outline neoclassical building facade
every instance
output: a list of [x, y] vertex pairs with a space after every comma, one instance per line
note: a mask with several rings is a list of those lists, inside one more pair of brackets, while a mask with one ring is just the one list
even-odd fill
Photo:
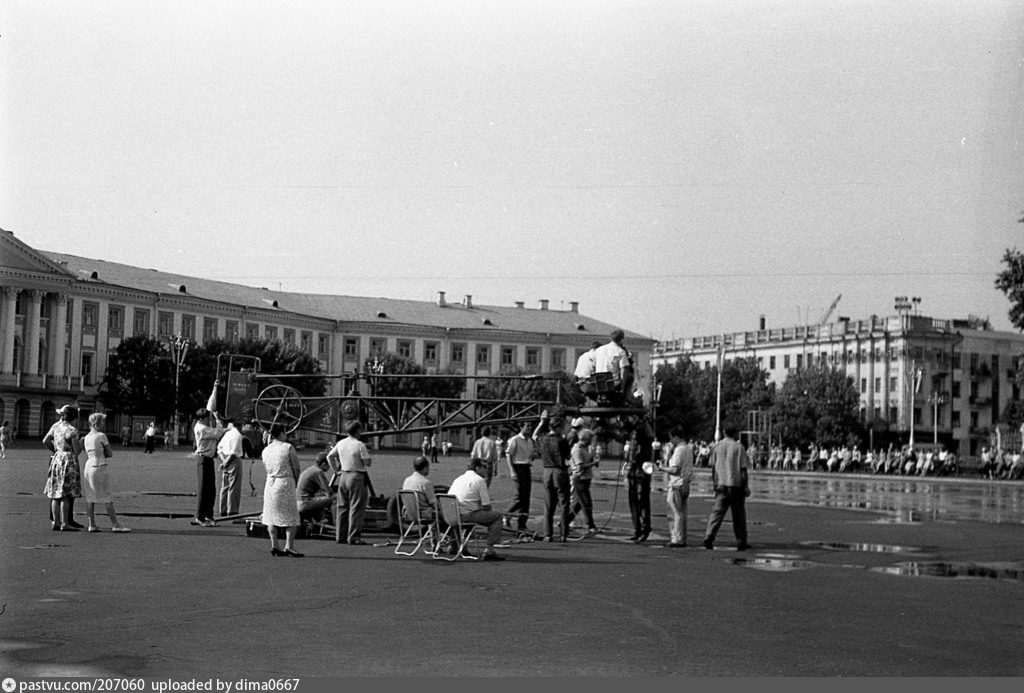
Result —
[[[164, 340], [179, 336], [200, 343], [216, 338], [236, 339], [245, 336], [279, 340], [297, 345], [319, 360], [324, 373], [353, 373], [373, 353], [388, 351], [412, 358], [432, 373], [450, 367], [470, 377], [497, 374], [503, 366], [518, 366], [529, 372], [573, 371], [577, 357], [595, 341], [606, 341], [614, 326], [579, 313], [579, 303], [570, 301], [570, 310], [550, 310], [548, 299], [540, 299], [536, 308], [527, 308], [524, 301], [511, 306], [476, 305], [468, 294], [456, 303], [439, 291], [434, 302], [275, 291], [36, 249], [20, 241], [12, 232], [0, 230], [0, 419], [8, 419], [20, 437], [42, 436], [56, 416], [55, 409], [66, 403], [76, 404], [85, 413], [103, 410], [96, 397], [109, 357], [123, 338], [141, 334]], [[626, 344], [634, 354], [640, 382], [647, 383], [654, 340], [627, 330]], [[472, 396], [481, 384], [470, 379], [465, 396]], [[333, 381], [337, 395], [341, 380]]]

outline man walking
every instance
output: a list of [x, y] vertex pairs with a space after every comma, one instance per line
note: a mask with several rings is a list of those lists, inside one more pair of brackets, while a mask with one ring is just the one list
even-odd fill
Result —
[[484, 469], [484, 475], [485, 483], [489, 489], [495, 472], [498, 459], [498, 447], [496, 439], [496, 433], [490, 426], [485, 426], [482, 432], [482, 436], [475, 442], [471, 452], [471, 460], [477, 460], [483, 463]]
[[219, 496], [219, 516], [224, 517], [238, 514], [240, 508], [243, 443], [243, 437], [240, 430], [236, 427], [233, 419], [229, 418], [225, 420], [226, 429], [217, 446], [217, 453], [220, 460], [221, 484]]
[[[535, 455], [534, 443], [530, 435], [531, 425], [524, 421], [519, 432], [509, 440], [506, 453], [506, 458], [511, 478], [515, 481], [516, 487], [514, 499], [507, 512], [508, 516], [516, 515], [517, 530], [525, 530], [530, 511], [531, 489], [532, 484], [531, 473], [531, 461]], [[505, 525], [511, 529], [511, 517], [505, 517]]]
[[366, 445], [359, 438], [362, 426], [357, 422], [351, 422], [346, 429], [347, 437], [337, 442], [328, 455], [328, 460], [333, 470], [341, 474], [338, 492], [337, 509], [335, 516], [335, 538], [337, 543], [347, 543], [351, 545], [363, 545], [367, 543], [360, 538], [368, 497], [367, 482], [368, 468], [372, 461]]
[[713, 509], [709, 518], [703, 544], [706, 549], [713, 549], [714, 541], [725, 515], [727, 509], [731, 510], [734, 532], [737, 542], [737, 550], [743, 551], [748, 549], [745, 509], [745, 499], [749, 494], [746, 450], [736, 439], [738, 432], [736, 426], [726, 426], [725, 431], [725, 438], [715, 445], [713, 452], [712, 480], [715, 494]]

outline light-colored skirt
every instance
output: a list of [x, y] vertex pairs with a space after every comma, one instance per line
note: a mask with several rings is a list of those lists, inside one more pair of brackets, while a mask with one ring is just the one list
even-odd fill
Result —
[[267, 477], [264, 492], [262, 519], [263, 524], [270, 526], [281, 527], [297, 526], [301, 524], [296, 500], [296, 488], [294, 480], [290, 477]]
[[104, 504], [112, 502], [113, 498], [108, 465], [98, 465], [87, 462], [83, 477], [82, 489], [85, 500], [89, 503], [99, 503]]

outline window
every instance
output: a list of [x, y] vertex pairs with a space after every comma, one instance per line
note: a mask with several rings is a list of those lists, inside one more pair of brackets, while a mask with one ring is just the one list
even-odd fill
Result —
[[246, 337], [250, 339], [259, 339], [259, 324], [255, 323], [246, 323], [245, 328], [246, 333]]
[[1011, 387], [1011, 399], [1014, 401], [1020, 401], [1020, 389], [1019, 384], [1013, 383]]
[[239, 326], [238, 321], [229, 320], [225, 322], [225, 339], [229, 342], [233, 343], [239, 341]]
[[951, 413], [951, 426], [954, 428], [959, 428], [961, 425], [961, 412], [954, 409]]
[[436, 363], [438, 360], [438, 343], [434, 342], [424, 342], [424, 361], [430, 363]]
[[319, 334], [317, 342], [318, 344], [318, 357], [325, 362], [329, 359], [329, 335], [325, 334]]
[[370, 352], [371, 356], [379, 356], [386, 352], [387, 348], [386, 338], [371, 338], [370, 343]]
[[797, 354], [796, 357], [796, 368], [800, 370], [803, 366], [803, 354]]
[[770, 356], [769, 359], [769, 369], [774, 370], [776, 367], [776, 356]]
[[979, 390], [979, 386], [977, 382], [971, 382], [970, 391], [970, 398], [973, 400], [978, 397]]
[[922, 421], [922, 409], [919, 407], [915, 407], [913, 411], [913, 420], [915, 425], [921, 425]]
[[962, 369], [961, 360], [961, 352], [954, 352], [952, 356], [952, 367], [955, 369]]
[[265, 339], [269, 341], [273, 341], [278, 339], [278, 330], [277, 326], [273, 326], [267, 325], [264, 330]]
[[311, 353], [312, 345], [312, 336], [311, 332], [307, 331], [302, 331], [300, 334], [300, 349], [304, 352]]
[[396, 349], [399, 356], [410, 359], [413, 358], [413, 344], [412, 340], [398, 339]]
[[173, 335], [173, 313], [164, 311], [158, 311], [158, 337], [163, 338], [169, 337]]
[[186, 339], [194, 340], [196, 335], [196, 316], [183, 314], [182, 316], [181, 329], [181, 336]]
[[343, 355], [346, 360], [358, 360], [358, 344], [359, 346], [358, 338], [352, 337], [345, 337], [343, 345]]
[[511, 366], [515, 365], [515, 347], [507, 346], [502, 346], [500, 349], [500, 366]]
[[888, 419], [889, 423], [893, 424], [897, 423], [898, 417], [898, 408], [894, 406], [889, 407], [889, 415]]
[[890, 377], [889, 382], [889, 388], [890, 392], [896, 392], [898, 385], [898, 381], [897, 377]]
[[820, 352], [819, 359], [819, 364], [821, 365], [825, 365], [828, 361], [828, 356], [827, 352]]
[[476, 352], [476, 364], [479, 366], [488, 366], [490, 363], [490, 353], [491, 349], [489, 345], [477, 345]]
[[282, 341], [288, 345], [295, 345], [295, 330], [292, 328], [283, 328], [283, 337]]
[[24, 316], [24, 304], [22, 300], [22, 293], [18, 292], [17, 291], [15, 301], [15, 314], [19, 316]]
[[150, 312], [147, 310], [138, 309], [134, 309], [133, 322], [133, 336], [145, 336], [149, 334], [150, 330]]
[[979, 362], [979, 355], [976, 353], [971, 353], [970, 356], [970, 372], [974, 373], [978, 370]]
[[866, 393], [867, 391], [867, 379], [865, 378], [861, 378], [860, 385], [860, 392], [862, 393]]
[[124, 328], [124, 307], [120, 306], [110, 305], [108, 311], [108, 333], [115, 335], [119, 335], [123, 334]]
[[86, 302], [83, 305], [83, 312], [82, 325], [85, 330], [91, 332], [95, 332], [97, 324], [98, 303]]
[[565, 357], [566, 353], [564, 349], [553, 348], [551, 351], [551, 364], [553, 370], [564, 370], [566, 365]]
[[881, 384], [882, 380], [879, 376], [874, 379], [874, 391], [877, 393], [881, 392]]
[[534, 347], [527, 347], [525, 354], [525, 364], [527, 368], [534, 369], [539, 368], [540, 364], [540, 348]]
[[961, 381], [952, 381], [952, 398], [959, 398], [961, 395]]
[[203, 321], [203, 335], [204, 343], [215, 339], [218, 337], [218, 323], [217, 318], [205, 317]]
[[94, 362], [95, 354], [91, 352], [82, 352], [81, 357], [81, 375], [84, 385], [93, 385], [94, 367]]
[[979, 413], [975, 411], [970, 413], [970, 428], [974, 429], [978, 428], [979, 424]]
[[791, 368], [790, 367], [790, 355], [786, 354], [788, 355], [784, 355], [783, 360], [783, 367], [787, 369]]
[[465, 363], [465, 344], [451, 344], [451, 354], [450, 361], [454, 363], [461, 364]]

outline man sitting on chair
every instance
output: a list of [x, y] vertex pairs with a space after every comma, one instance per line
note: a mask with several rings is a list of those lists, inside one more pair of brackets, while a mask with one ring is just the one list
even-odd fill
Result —
[[614, 392], [610, 393], [613, 406], [620, 404], [631, 394], [634, 378], [633, 370], [628, 352], [622, 345], [624, 334], [623, 330], [617, 329], [611, 333], [609, 342], [598, 348], [595, 352], [595, 374], [610, 373], [614, 383]]
[[459, 512], [462, 523], [483, 525], [489, 529], [486, 544], [486, 549], [482, 556], [482, 560], [502, 561], [506, 559], [495, 552], [494, 547], [499, 542], [502, 531], [502, 515], [499, 511], [493, 510], [484, 476], [486, 472], [485, 463], [478, 459], [471, 459], [467, 471], [453, 481], [448, 492], [458, 499]]
[[[403, 481], [402, 490], [406, 491], [410, 490], [418, 492], [420, 518], [425, 522], [432, 522], [437, 514], [437, 502], [434, 488], [428, 477], [430, 465], [426, 457], [420, 456], [415, 459], [413, 464], [414, 472]], [[411, 522], [416, 518], [406, 517], [406, 521]]]

